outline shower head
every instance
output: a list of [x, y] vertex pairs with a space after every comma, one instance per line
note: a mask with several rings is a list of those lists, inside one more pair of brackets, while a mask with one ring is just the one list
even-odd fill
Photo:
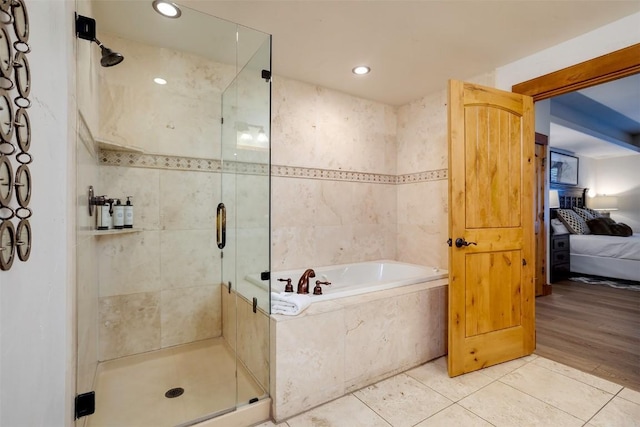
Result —
[[101, 65], [104, 67], [109, 67], [117, 65], [125, 59], [122, 54], [115, 52], [103, 45], [96, 37], [96, 24], [95, 19], [76, 14], [76, 36], [82, 39], [94, 42], [101, 48]]
[[113, 51], [102, 44], [98, 39], [93, 39], [98, 44], [101, 49], [101, 53], [102, 57], [100, 62], [103, 67], [109, 67], [114, 66], [118, 64], [124, 60], [124, 56], [122, 54]]

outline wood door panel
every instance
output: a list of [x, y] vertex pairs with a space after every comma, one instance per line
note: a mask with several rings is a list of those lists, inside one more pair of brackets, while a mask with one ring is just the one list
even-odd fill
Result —
[[521, 132], [520, 117], [511, 112], [500, 109], [473, 105], [464, 108], [465, 128], [476, 130], [465, 134], [466, 203], [466, 229], [477, 228], [516, 227], [521, 225], [520, 204], [522, 181], [512, 180], [511, 176], [520, 176], [522, 151], [519, 145], [519, 139]]
[[466, 279], [466, 337], [469, 337], [520, 325], [521, 319], [520, 265], [521, 251], [503, 251], [496, 252], [472, 254], [468, 253], [465, 258], [466, 269], [465, 273]]
[[521, 325], [516, 327], [504, 329], [487, 334], [478, 335], [467, 339], [468, 351], [464, 353], [464, 364], [468, 367], [468, 371], [473, 371], [517, 358], [522, 356], [524, 350], [522, 342], [520, 338], [526, 331]]

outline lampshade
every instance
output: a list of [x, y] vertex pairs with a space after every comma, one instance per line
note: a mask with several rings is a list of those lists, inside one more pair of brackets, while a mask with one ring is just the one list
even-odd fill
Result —
[[592, 209], [597, 210], [607, 211], [618, 210], [618, 202], [617, 197], [613, 196], [606, 196], [597, 196], [591, 199], [589, 204]]
[[559, 195], [558, 190], [550, 190], [549, 193], [549, 208], [560, 208]]

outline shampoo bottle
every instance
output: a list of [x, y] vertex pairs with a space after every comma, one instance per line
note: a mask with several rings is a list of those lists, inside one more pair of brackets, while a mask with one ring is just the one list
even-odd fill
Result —
[[97, 230], [108, 230], [111, 225], [111, 206], [112, 201], [105, 196], [103, 196], [103, 204], [97, 206], [98, 213], [97, 214]]
[[122, 229], [124, 226], [124, 207], [121, 203], [120, 199], [117, 199], [116, 202], [115, 206], [113, 208], [113, 225], [115, 229]]
[[134, 215], [133, 206], [130, 199], [133, 197], [131, 196], [127, 196], [127, 200], [125, 205], [124, 208], [124, 228], [133, 228], [133, 217]]

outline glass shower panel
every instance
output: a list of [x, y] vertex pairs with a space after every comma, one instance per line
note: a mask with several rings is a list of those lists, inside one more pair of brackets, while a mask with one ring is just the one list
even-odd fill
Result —
[[[86, 40], [77, 40], [78, 142], [77, 146], [78, 228], [77, 278], [78, 332], [77, 393], [96, 391], [96, 414], [78, 419], [75, 426], [116, 425], [181, 425], [233, 411], [236, 407], [267, 395], [268, 383], [268, 304], [264, 300], [269, 291], [263, 289], [256, 308], [267, 328], [236, 319], [237, 315], [257, 319], [252, 303], [255, 292], [238, 291], [248, 265], [257, 272], [269, 270], [268, 213], [269, 148], [263, 144], [269, 133], [269, 81], [242, 76], [252, 68], [270, 70], [270, 36], [183, 6], [179, 21], [159, 16], [148, 1], [77, 0], [77, 13], [95, 19], [98, 39], [125, 57], [123, 63], [107, 68], [100, 67], [100, 47]], [[135, 208], [134, 230], [95, 231], [95, 217], [87, 216], [87, 186], [94, 185], [96, 195], [121, 198], [132, 195]], [[219, 250], [216, 240], [216, 205], [221, 198], [227, 205], [227, 248]], [[250, 129], [263, 146], [238, 147], [236, 124], [240, 122], [262, 126]], [[247, 213], [247, 206], [255, 211], [259, 222]], [[267, 343], [255, 353], [253, 342]], [[163, 77], [165, 85], [154, 84], [155, 77]], [[266, 56], [266, 65], [256, 64], [255, 60]], [[259, 81], [261, 93], [251, 86]], [[243, 243], [247, 234], [253, 245]], [[234, 126], [230, 134], [226, 129], [230, 123]]]
[[[248, 57], [232, 84], [224, 91], [222, 103], [223, 116], [222, 143], [222, 195], [226, 210], [226, 242], [222, 259], [223, 283], [228, 294], [224, 297], [236, 304], [232, 306], [224, 304], [230, 314], [234, 310], [236, 322], [232, 331], [230, 326], [224, 332], [234, 336], [238, 367], [238, 405], [243, 405], [268, 395], [269, 381], [269, 280], [263, 281], [264, 287], [256, 285], [246, 278], [250, 275], [260, 277], [261, 273], [268, 273], [270, 266], [270, 229], [269, 214], [270, 192], [269, 182], [270, 160], [270, 97], [271, 43], [270, 36], [239, 26], [238, 33], [238, 44], [239, 58]], [[248, 54], [249, 49], [254, 49], [252, 55]]]

